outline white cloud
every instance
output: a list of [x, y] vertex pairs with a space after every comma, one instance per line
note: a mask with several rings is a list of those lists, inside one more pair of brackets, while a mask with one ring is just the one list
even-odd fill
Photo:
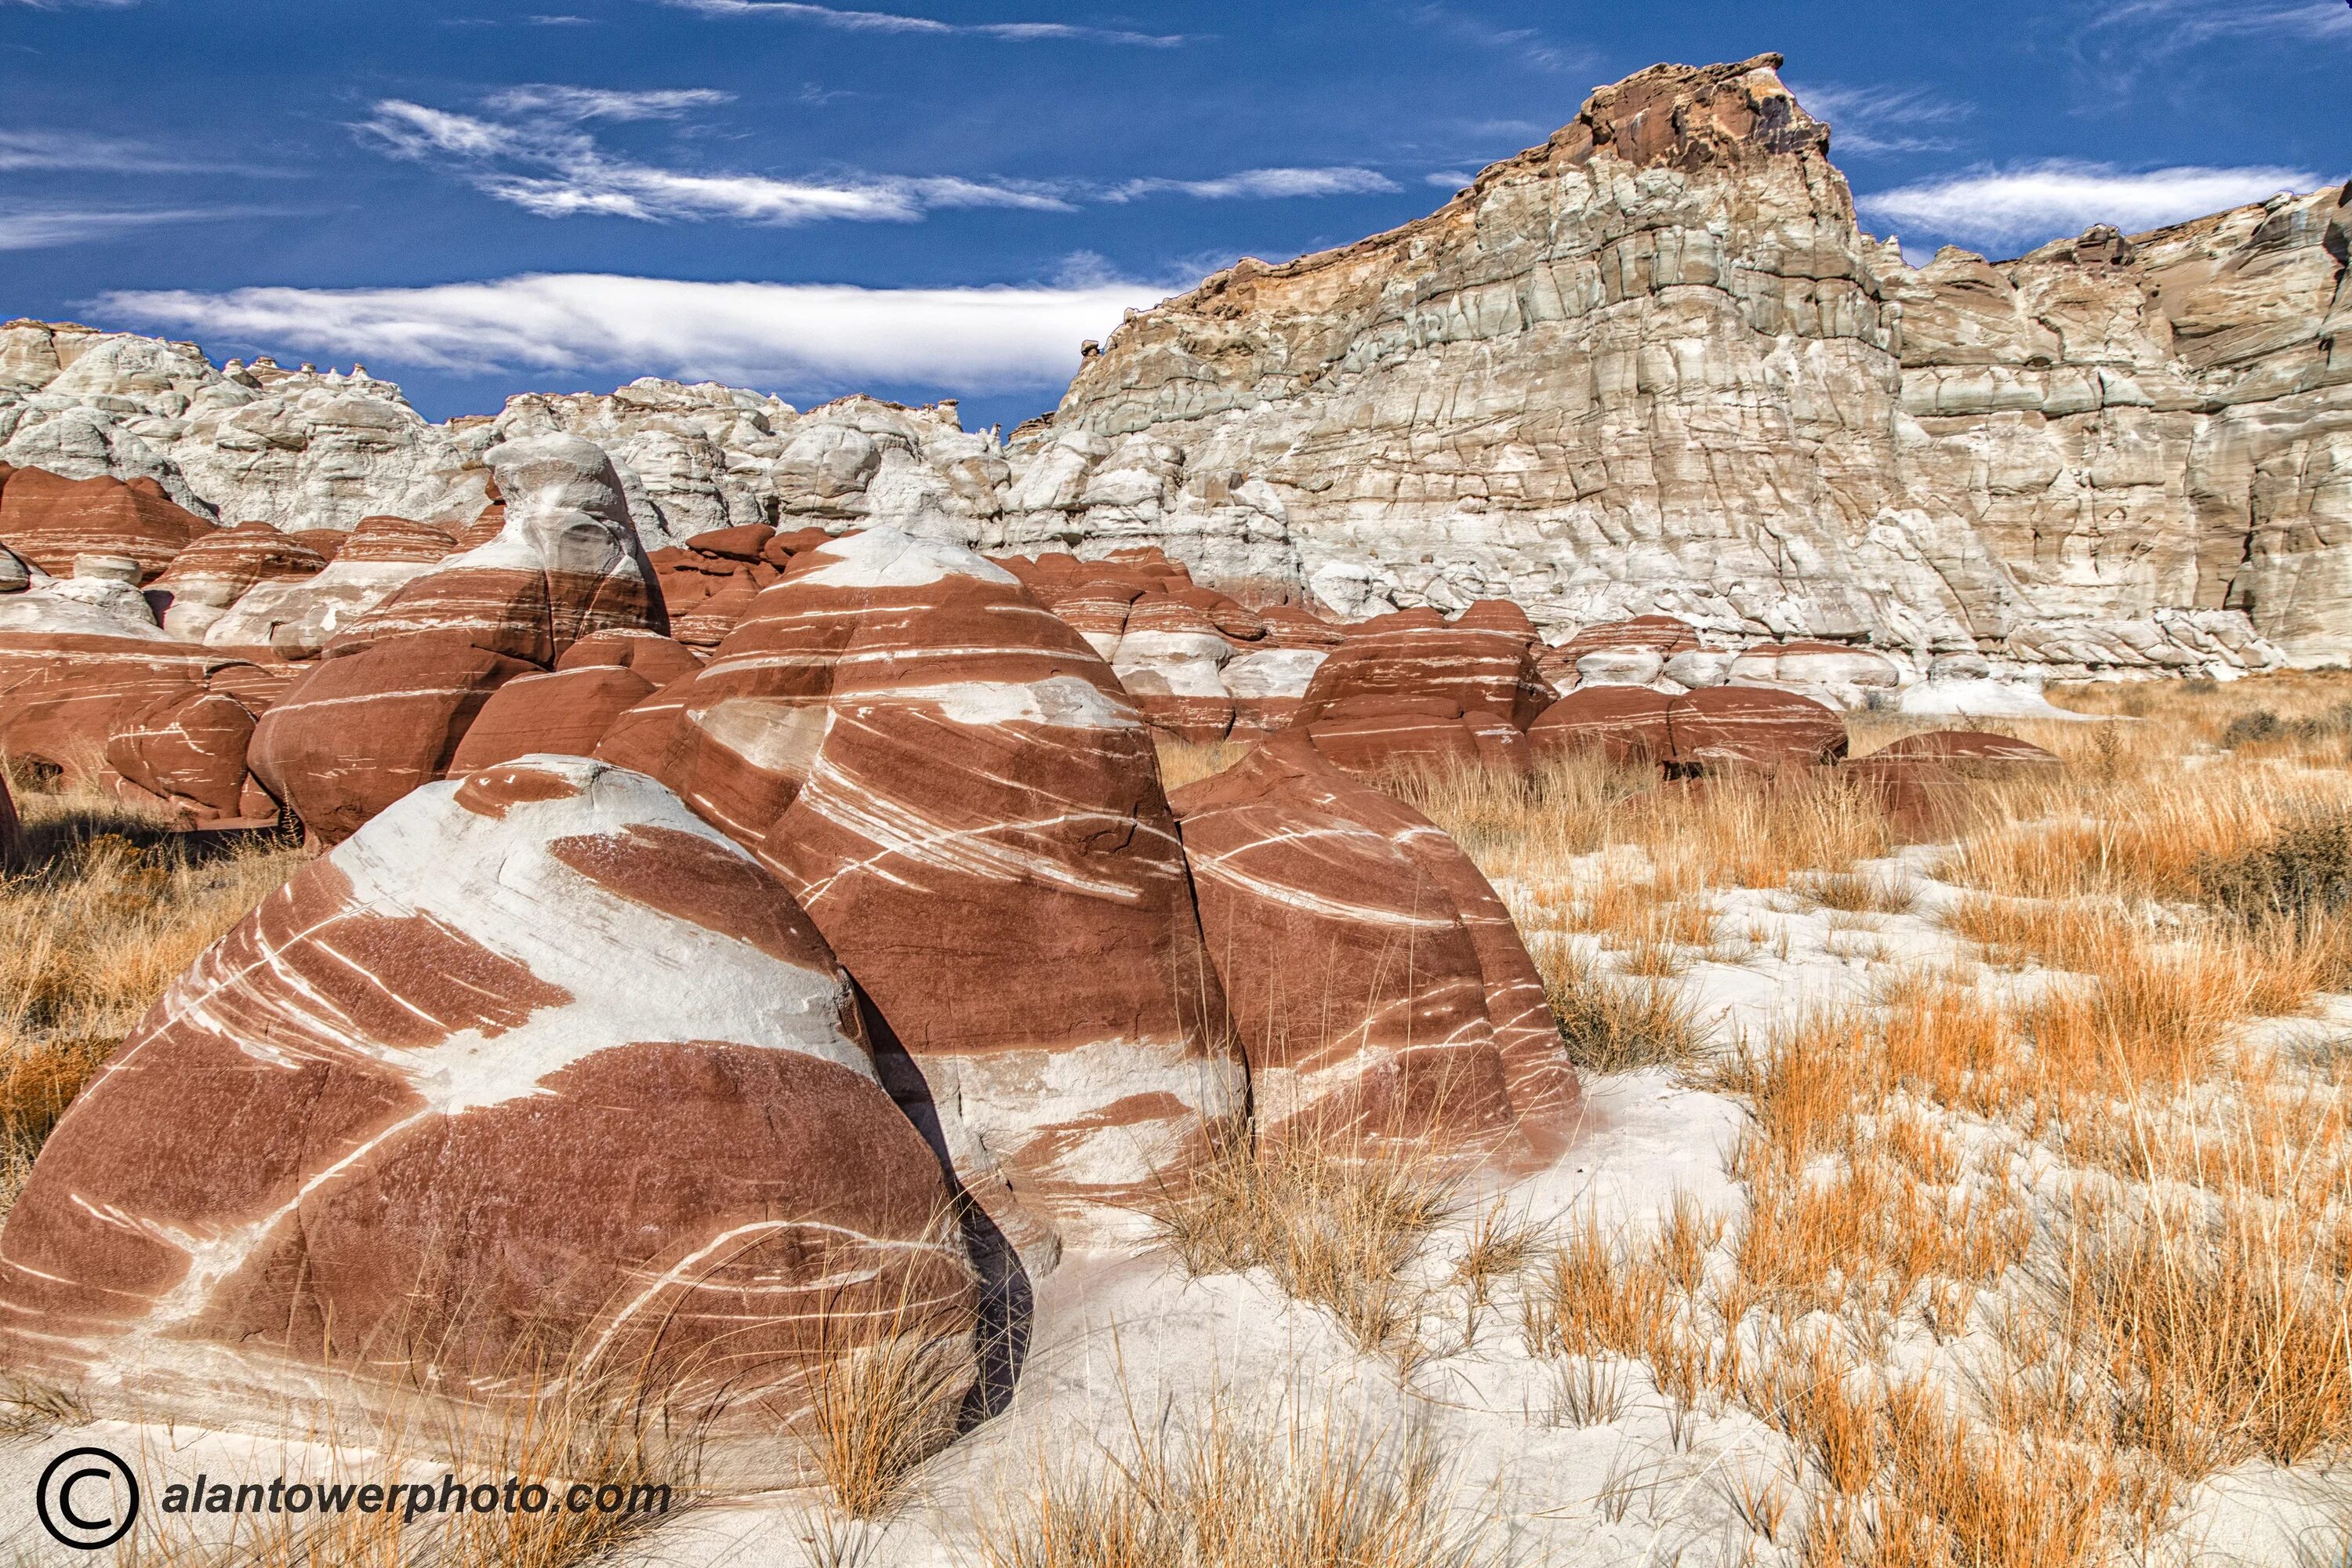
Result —
[[2180, 166], [2130, 174], [2105, 164], [2058, 161], [1927, 181], [1856, 198], [1863, 212], [1940, 236], [2002, 245], [2030, 244], [2076, 234], [2103, 222], [2131, 233], [2186, 220], [2265, 198], [2280, 190], [2311, 189], [2324, 181], [2311, 171], [2276, 166], [2218, 167]]
[[665, 4], [714, 16], [770, 16], [810, 22], [841, 30], [937, 36], [978, 36], [1015, 42], [1068, 40], [1135, 47], [1172, 47], [1187, 41], [1183, 35], [1158, 35], [1058, 23], [953, 24], [919, 16], [844, 8], [785, 0], [662, 0]]
[[1456, 191], [1474, 184], [1476, 175], [1469, 173], [1439, 171], [1427, 174], [1423, 177], [1423, 183], [1428, 185], [1449, 191]]
[[1974, 112], [1970, 105], [1944, 99], [1923, 89], [1841, 85], [1833, 83], [1789, 84], [1806, 111], [1832, 126], [1835, 151], [1875, 154], [1948, 151], [1955, 143], [1947, 136], [1924, 133], [1927, 128], [1950, 124]]
[[375, 363], [470, 373], [517, 370], [657, 374], [817, 394], [880, 384], [950, 387], [972, 392], [1060, 384], [1076, 370], [1079, 342], [1108, 334], [1128, 308], [1155, 304], [1160, 290], [1139, 284], [1100, 280], [1076, 287], [894, 289], [828, 285], [701, 282], [593, 274], [535, 274], [479, 282], [404, 289], [341, 289], [257, 287], [214, 294], [184, 290], [108, 293], [93, 305], [108, 318], [299, 356], [353, 356]]
[[492, 108], [513, 114], [538, 112], [568, 121], [604, 120], [625, 121], [678, 118], [693, 109], [722, 105], [735, 100], [733, 93], [706, 89], [632, 91], [528, 83], [499, 91], [486, 100]]
[[1559, 71], [1586, 65], [1590, 58], [1584, 50], [1562, 47], [1548, 41], [1538, 30], [1531, 27], [1502, 27], [1434, 3], [1417, 6], [1410, 15], [1415, 24], [1451, 35], [1473, 45], [1497, 50], [1545, 70]]
[[1385, 175], [1361, 167], [1275, 167], [1244, 171], [1215, 178], [1198, 180], [1151, 178], [1130, 180], [1106, 192], [1103, 199], [1119, 203], [1156, 194], [1180, 194], [1203, 199], [1268, 199], [1392, 193], [1402, 188]]
[[2352, 40], [2352, 8], [2338, 0], [2134, 0], [2106, 5], [2095, 20], [2095, 27], [2137, 27], [2158, 32], [2168, 47], [2187, 47], [2229, 37], [2283, 37], [2314, 40], [2336, 38]]
[[128, 231], [167, 225], [230, 219], [253, 214], [239, 210], [161, 209], [94, 210], [0, 207], [0, 252], [47, 248], [107, 238]]
[[61, 171], [127, 174], [192, 172], [200, 166], [161, 153], [144, 143], [79, 132], [15, 131], [0, 130], [0, 172]]
[[[953, 177], [876, 177], [830, 182], [788, 180], [751, 174], [680, 172], [614, 156], [572, 125], [592, 108], [604, 118], [645, 117], [651, 110], [642, 101], [609, 104], [593, 89], [538, 88], [515, 91], [539, 95], [513, 106], [540, 111], [537, 121], [493, 121], [397, 100], [382, 100], [359, 132], [393, 156], [444, 167], [488, 195], [543, 216], [598, 215], [656, 222], [721, 219], [781, 226], [821, 220], [915, 222], [929, 208], [993, 206], [1066, 211], [1070, 205], [1050, 187], [1021, 183], [985, 183]], [[608, 95], [616, 100], [667, 98], [666, 114], [692, 107], [673, 95]], [[577, 100], [550, 95], [583, 94]]]

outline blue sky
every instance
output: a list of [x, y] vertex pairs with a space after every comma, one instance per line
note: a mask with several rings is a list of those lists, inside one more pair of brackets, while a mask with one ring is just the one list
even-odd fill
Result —
[[1274, 260], [1357, 238], [1432, 210], [1472, 171], [1548, 136], [1594, 87], [1663, 59], [1702, 64], [1779, 49], [1799, 97], [1836, 129], [1833, 149], [1874, 232], [2009, 255], [2105, 218], [2134, 229], [2352, 174], [2352, 6], [2344, 0], [1987, 0], [1963, 5], [1889, 3], [1528, 4], [1495, 0], [1092, 6], [1045, 0], [872, 0], [880, 9], [726, 0], [0, 0], [0, 312], [196, 338], [217, 358], [262, 352], [394, 377], [429, 416], [493, 410], [513, 390], [604, 390], [640, 373], [720, 377], [809, 403], [849, 389], [913, 399], [961, 395], [967, 424], [1010, 423], [1051, 406], [1076, 363], [1076, 341], [1245, 253]]

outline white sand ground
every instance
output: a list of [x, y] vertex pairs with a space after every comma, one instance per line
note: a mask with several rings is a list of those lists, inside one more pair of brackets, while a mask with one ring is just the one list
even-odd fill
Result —
[[[1789, 1441], [1736, 1405], [1676, 1410], [1633, 1362], [1601, 1369], [1623, 1395], [1613, 1415], [1580, 1427], [1561, 1407], [1566, 1363], [1529, 1355], [1512, 1288], [1480, 1312], [1447, 1278], [1477, 1215], [1498, 1200], [1512, 1214], [1563, 1226], [1647, 1219], [1680, 1193], [1736, 1225], [1742, 1196], [1724, 1167], [1745, 1115], [1737, 1102], [1649, 1070], [1588, 1079], [1589, 1125], [1557, 1167], [1497, 1191], [1468, 1191], [1421, 1267], [1431, 1295], [1423, 1331], [1435, 1352], [1409, 1373], [1357, 1353], [1328, 1313], [1286, 1299], [1263, 1271], [1187, 1280], [1167, 1254], [1074, 1257], [1041, 1285], [1034, 1345], [1013, 1405], [924, 1466], [898, 1515], [875, 1526], [848, 1525], [803, 1492], [709, 1498], [635, 1545], [627, 1561], [649, 1568], [819, 1563], [847, 1559], [886, 1568], [978, 1566], [986, 1521], [1017, 1516], [1045, 1470], [1068, 1473], [1219, 1405], [1263, 1424], [1269, 1452], [1284, 1433], [1350, 1412], [1391, 1438], [1423, 1433], [1444, 1460], [1460, 1519], [1490, 1521], [1490, 1541], [1517, 1562], [1573, 1565], [1797, 1563], [1806, 1482]], [[1824, 1005], [1862, 1000], [1895, 966], [1974, 963], [1972, 952], [1933, 918], [1958, 891], [1926, 877], [1937, 851], [1919, 847], [1863, 869], [1915, 882], [1919, 900], [1906, 914], [1833, 915], [1789, 892], [1718, 892], [1718, 954], [1746, 949], [1738, 962], [1700, 961], [1679, 979], [1726, 1046]], [[50, 1457], [86, 1442], [136, 1455], [149, 1495], [195, 1475], [382, 1477], [379, 1457], [188, 1430], [99, 1422], [0, 1447], [0, 1497], [25, 1499]], [[2322, 1484], [2254, 1467], [2192, 1489], [2183, 1524], [2157, 1560], [2302, 1566], [2329, 1524]], [[0, 1561], [42, 1563], [91, 1561], [47, 1544], [26, 1507], [0, 1509]], [[1982, 1330], [1939, 1346], [1920, 1322], [1889, 1324], [1888, 1362], [1959, 1364]], [[1759, 1531], [1738, 1499], [1777, 1490], [1792, 1503], [1774, 1540]]]

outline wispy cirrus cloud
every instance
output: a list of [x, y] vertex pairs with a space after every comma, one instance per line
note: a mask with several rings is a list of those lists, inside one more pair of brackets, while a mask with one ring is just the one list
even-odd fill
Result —
[[801, 21], [841, 30], [908, 35], [982, 37], [1009, 42], [1076, 41], [1129, 47], [1174, 47], [1189, 41], [1185, 35], [1157, 35], [1136, 31], [1055, 22], [1033, 23], [957, 24], [916, 15], [836, 7], [790, 0], [662, 0], [663, 4], [712, 16], [765, 16]]
[[1973, 114], [1973, 107], [1918, 88], [1791, 82], [1790, 89], [1809, 113], [1832, 125], [1836, 151], [1865, 154], [1888, 154], [1948, 151], [1957, 143], [1940, 131]]
[[459, 112], [402, 100], [381, 100], [356, 133], [387, 155], [436, 168], [491, 196], [542, 216], [605, 216], [651, 222], [718, 220], [780, 226], [822, 221], [913, 222], [938, 209], [993, 207], [1069, 213], [1087, 202], [1123, 204], [1167, 195], [1205, 200], [1267, 200], [1394, 193], [1402, 187], [1379, 171], [1358, 166], [1257, 168], [1202, 178], [1148, 177], [1119, 181], [972, 179], [953, 175], [857, 175], [790, 180], [761, 174], [674, 169], [611, 153], [583, 128], [588, 121], [670, 120], [731, 99], [710, 89], [625, 92], [536, 83], [505, 89], [485, 100], [486, 113]]
[[1589, 66], [1592, 58], [1588, 50], [1554, 43], [1535, 27], [1499, 26], [1463, 11], [1439, 4], [1420, 5], [1408, 13], [1414, 24], [1475, 46], [1501, 52], [1517, 60], [1546, 71], [1561, 71]]
[[2233, 37], [2352, 41], [2352, 7], [2339, 0], [2109, 0], [2099, 6], [2090, 24], [2094, 30], [2126, 29], [2153, 39], [2158, 46], [2176, 50]]
[[2189, 219], [2267, 197], [2282, 190], [2308, 189], [2324, 182], [2310, 170], [2268, 165], [2229, 167], [2179, 166], [2129, 173], [2107, 164], [2070, 161], [2049, 161], [1998, 170], [1977, 170], [1856, 197], [1862, 212], [1942, 237], [1991, 245], [2021, 246], [2074, 234], [2104, 222], [2131, 233]]
[[708, 89], [635, 90], [605, 89], [551, 84], [522, 84], [496, 92], [485, 100], [491, 108], [511, 114], [540, 114], [572, 122], [596, 121], [633, 121], [677, 119], [696, 109], [719, 106], [734, 101], [733, 93]]
[[112, 238], [130, 232], [165, 226], [226, 221], [268, 215], [257, 208], [94, 208], [0, 204], [0, 252], [41, 249]]
[[933, 208], [988, 206], [1070, 211], [1063, 197], [1040, 185], [937, 176], [793, 180], [747, 173], [680, 171], [611, 154], [576, 127], [583, 103], [543, 104], [534, 118], [497, 120], [445, 110], [401, 100], [384, 100], [357, 130], [363, 138], [394, 157], [442, 168], [490, 196], [543, 216], [608, 216], [650, 222], [719, 220], [784, 226], [824, 220], [911, 222]]
[[694, 281], [575, 273], [531, 274], [477, 282], [401, 289], [335, 289], [294, 288], [110, 292], [91, 304], [103, 318], [275, 353], [363, 357], [366, 361], [467, 374], [531, 371], [651, 373], [820, 395], [877, 383], [988, 391], [1057, 385], [1076, 371], [1081, 340], [1104, 336], [1129, 309], [1155, 304], [1161, 289], [1094, 277], [1072, 286], [895, 289], [829, 285]]
[[1206, 179], [1141, 178], [1126, 181], [1103, 192], [1103, 200], [1120, 204], [1155, 195], [1172, 194], [1209, 200], [1237, 199], [1272, 199], [1392, 193], [1402, 189], [1394, 181], [1376, 171], [1356, 166], [1334, 167], [1274, 167], [1247, 170]]
[[0, 130], [0, 172], [49, 171], [118, 174], [184, 173], [218, 170], [218, 166], [189, 160], [183, 155], [168, 153], [145, 143], [97, 133], [75, 131]]

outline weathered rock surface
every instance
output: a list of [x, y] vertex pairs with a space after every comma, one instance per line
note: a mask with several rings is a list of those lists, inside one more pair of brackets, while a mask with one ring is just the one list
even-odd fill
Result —
[[[1437, 215], [1360, 244], [1273, 268], [1249, 260], [1120, 327], [1082, 368], [1053, 424], [1013, 447], [1015, 472], [1060, 462], [1081, 490], [1090, 470], [1165, 474], [1149, 527], [1137, 502], [1072, 514], [1103, 535], [1164, 544], [1211, 581], [1277, 571], [1350, 614], [1508, 596], [1549, 628], [1661, 609], [1730, 635], [1864, 639], [1923, 654], [1962, 647], [2074, 671], [2263, 664], [2261, 634], [2308, 659], [2352, 649], [2352, 547], [2336, 543], [2352, 512], [2352, 374], [2342, 193], [2286, 197], [2115, 245], [2061, 243], [1999, 266], [1952, 251], [1920, 271], [1859, 231], [1823, 126], [1786, 94], [1767, 58], [1703, 69], [1663, 66], [1601, 91], [1549, 143], [1488, 169]], [[1248, 520], [1211, 501], [1256, 486]]]
[[961, 548], [873, 528], [799, 555], [688, 683], [656, 700], [675, 716], [650, 727], [625, 719], [628, 755], [653, 764], [689, 805], [781, 874], [859, 983], [899, 1069], [891, 1086], [938, 1134], [962, 1184], [1034, 1268], [1049, 1264], [1059, 1240], [1135, 1233], [1136, 1211], [1203, 1151], [1206, 1125], [1244, 1109], [1244, 1070], [1223, 1045], [1222, 1003], [1201, 940], [1181, 846], [1159, 784], [1151, 735], [1099, 656], [1006, 572]]
[[140, 581], [152, 581], [182, 551], [213, 531], [213, 524], [173, 503], [152, 479], [142, 477], [126, 483], [104, 475], [76, 480], [37, 468], [19, 468], [0, 489], [0, 538], [18, 557], [57, 576], [72, 575], [76, 558], [86, 555], [123, 556], [137, 562]]
[[[323, 658], [256, 725], [247, 763], [257, 780], [325, 843], [337, 843], [406, 793], [457, 768], [460, 745], [495, 691], [509, 680], [551, 668], [580, 641], [612, 632], [660, 632], [666, 626], [650, 569], [630, 523], [614, 472], [601, 448], [583, 438], [556, 435], [516, 440], [488, 454], [508, 503], [498, 535], [413, 577], [327, 642]], [[584, 753], [593, 736], [556, 729], [541, 738], [576, 742]], [[598, 680], [574, 676], [561, 685], [573, 698]], [[359, 541], [320, 576], [362, 565], [349, 559]], [[598, 695], [599, 711], [622, 712], [609, 689]], [[528, 728], [509, 719], [500, 732], [509, 739]], [[486, 742], [476, 761], [506, 749]]]
[[1177, 791], [1172, 797], [1198, 896], [1202, 928], [1249, 1064], [1256, 1130], [1262, 1138], [1307, 1138], [1340, 1152], [1404, 1147], [1444, 1160], [1474, 1154], [1531, 1166], [1557, 1157], [1574, 1134], [1580, 1093], [1536, 971], [1498, 899], [1453, 841], [1411, 809], [1339, 773], [1301, 737], [1265, 741], [1232, 769]]
[[685, 1372], [684, 1402], [730, 1390], [731, 1422], [772, 1434], [803, 1407], [800, 1385], [822, 1341], [871, 1318], [968, 1342], [974, 1308], [937, 1160], [879, 1086], [839, 964], [783, 887], [649, 779], [581, 759], [541, 758], [422, 790], [271, 897], [172, 986], [49, 1139], [0, 1239], [0, 1331], [11, 1366], [126, 1414], [312, 1420], [416, 1393], [495, 1404], [536, 1356], [583, 1373], [629, 1370], [657, 1343]]

